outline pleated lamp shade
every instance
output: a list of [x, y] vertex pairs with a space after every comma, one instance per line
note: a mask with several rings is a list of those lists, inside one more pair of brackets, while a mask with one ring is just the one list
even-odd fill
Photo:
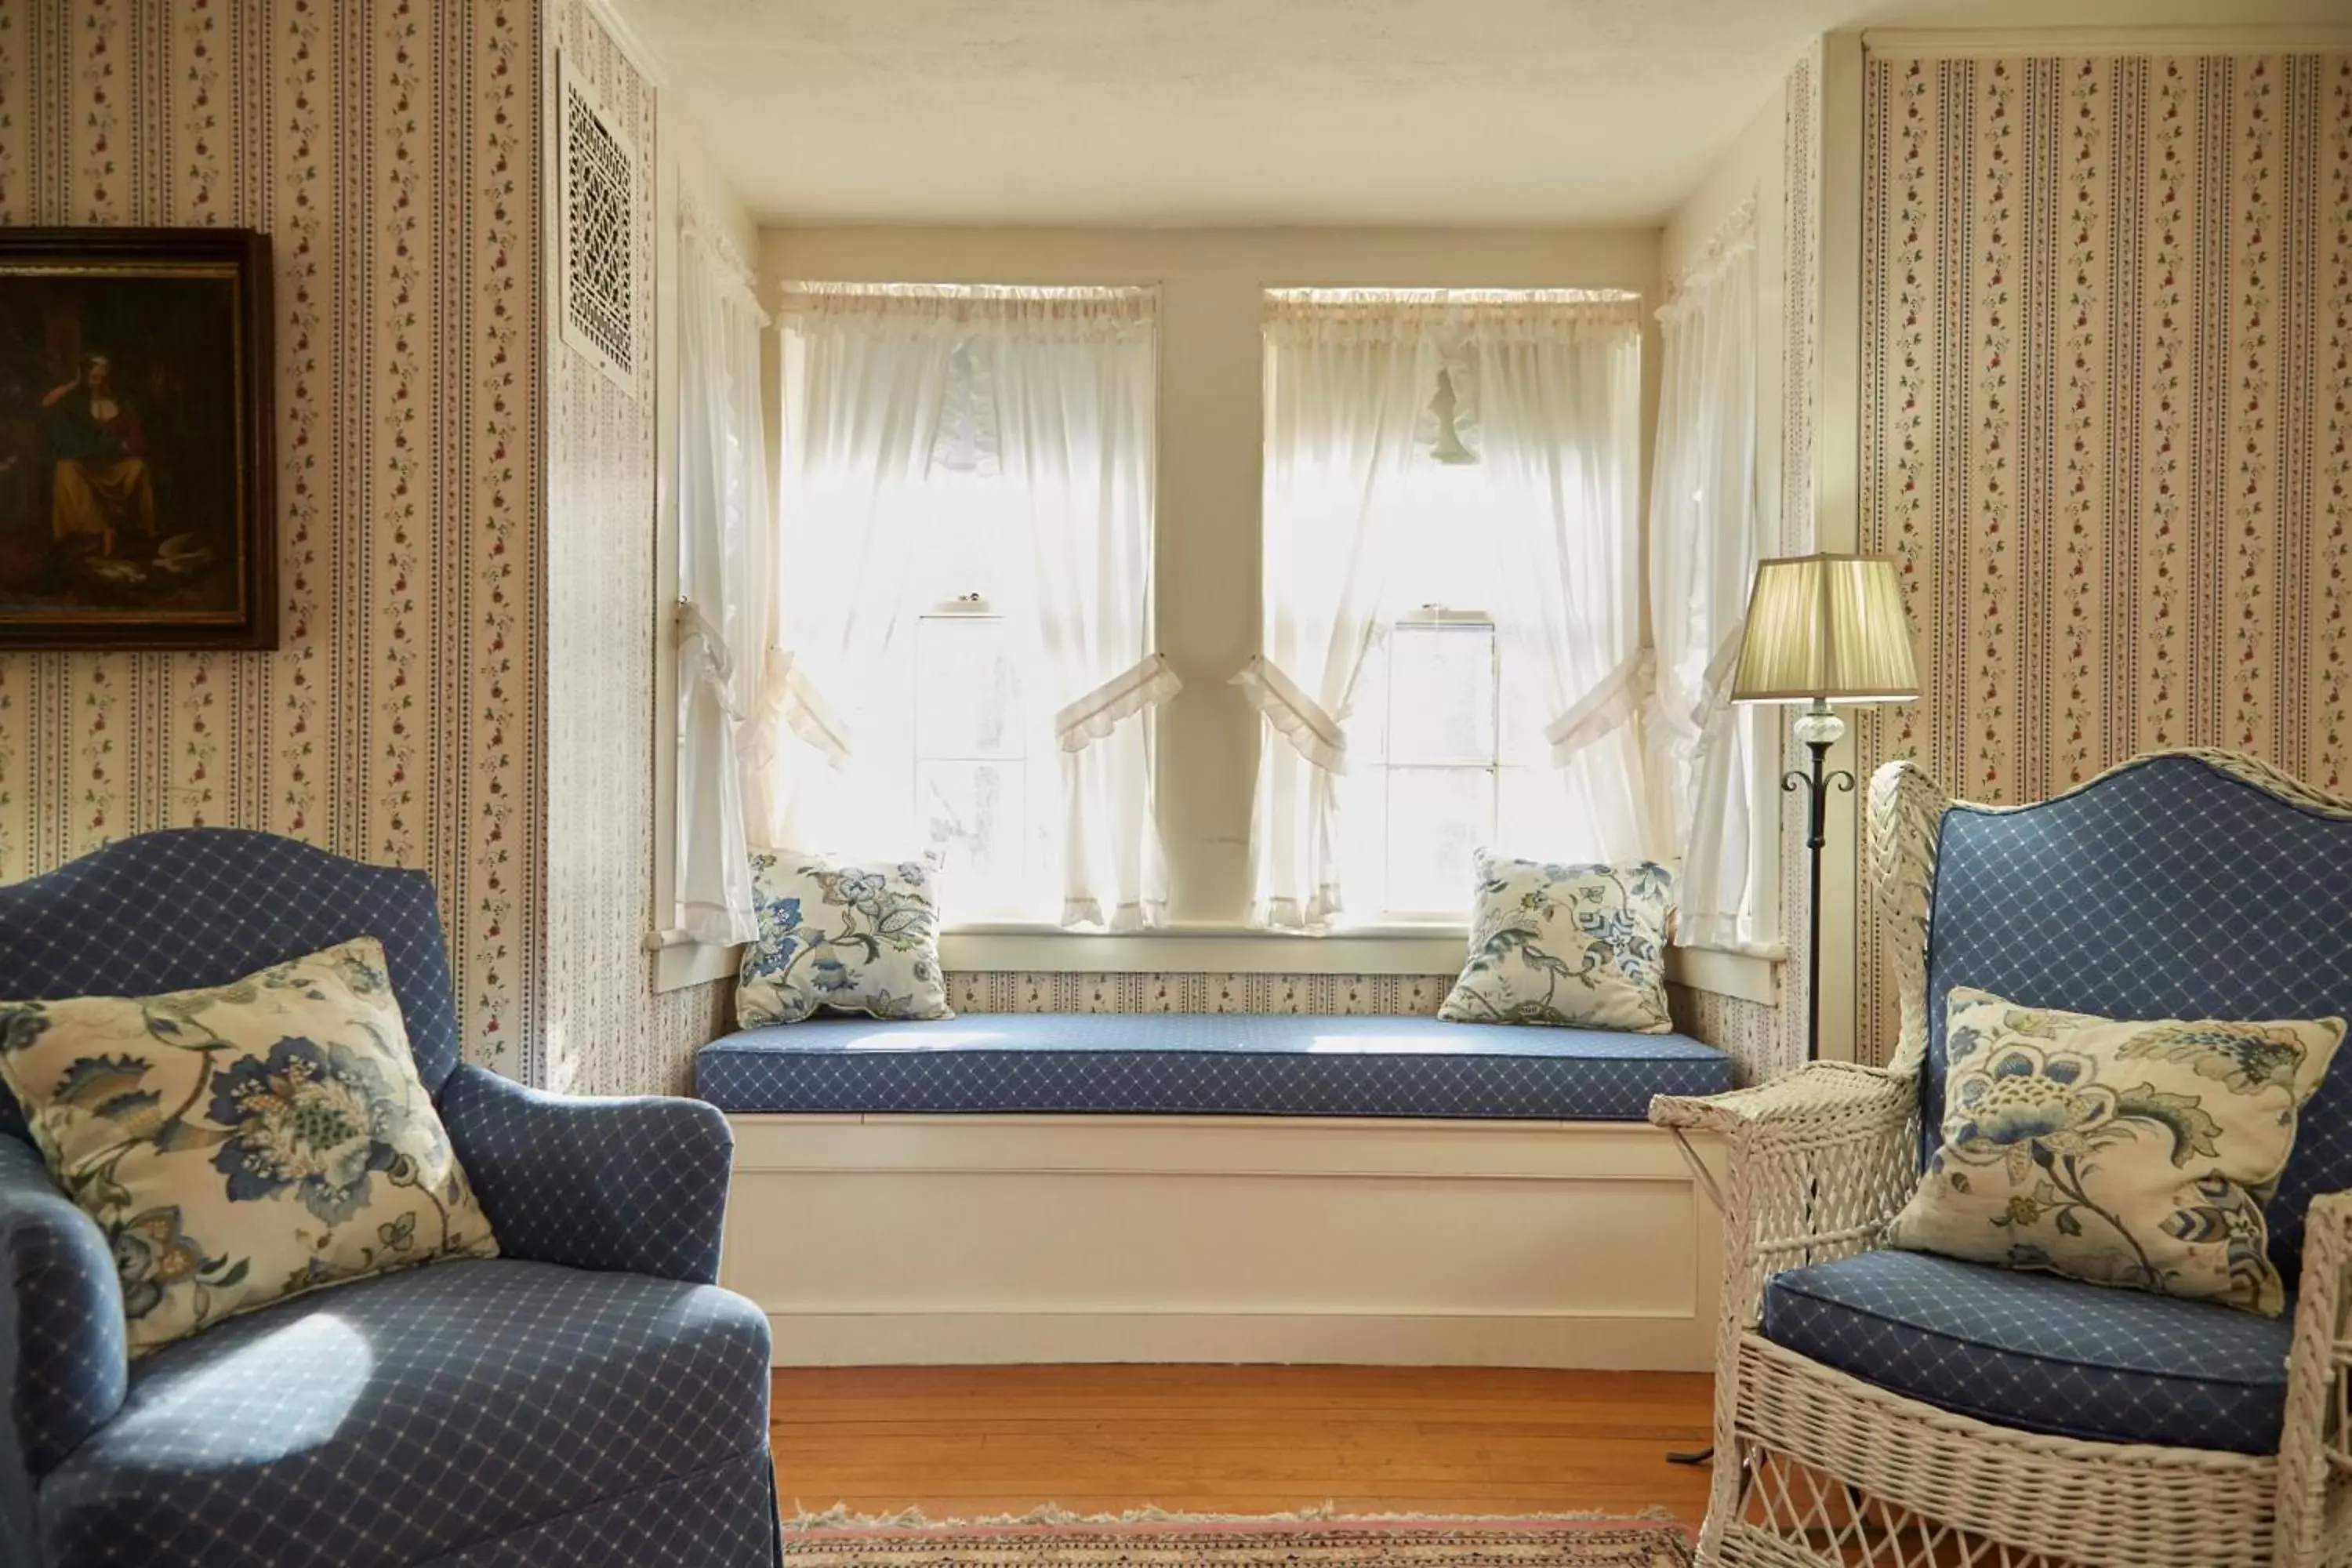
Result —
[[1914, 700], [1919, 693], [1909, 629], [1894, 562], [1885, 559], [1836, 554], [1814, 554], [1759, 561], [1751, 594], [1731, 700], [1745, 702], [1893, 702]]

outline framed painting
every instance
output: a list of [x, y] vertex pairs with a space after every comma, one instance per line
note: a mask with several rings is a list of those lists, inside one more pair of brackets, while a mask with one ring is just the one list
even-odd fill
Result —
[[277, 646], [270, 270], [268, 236], [226, 228], [0, 228], [0, 648], [268, 648]]

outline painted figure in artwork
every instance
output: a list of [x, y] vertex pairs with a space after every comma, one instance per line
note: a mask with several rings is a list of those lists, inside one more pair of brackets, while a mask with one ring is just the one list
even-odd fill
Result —
[[128, 534], [152, 544], [156, 530], [153, 481], [147, 459], [146, 437], [138, 414], [115, 386], [110, 357], [100, 351], [81, 354], [75, 378], [45, 393], [40, 401], [47, 448], [54, 464], [50, 519], [52, 533], [61, 546], [112, 559]]
[[271, 466], [259, 460], [269, 429], [266, 240], [245, 230], [0, 227], [0, 647], [256, 647], [273, 641]]

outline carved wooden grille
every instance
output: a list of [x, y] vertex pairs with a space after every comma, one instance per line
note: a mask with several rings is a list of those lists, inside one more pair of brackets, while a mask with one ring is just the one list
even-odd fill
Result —
[[566, 71], [562, 84], [562, 325], [564, 341], [593, 361], [624, 389], [635, 392], [637, 367], [633, 288], [637, 223], [634, 151], [584, 80]]

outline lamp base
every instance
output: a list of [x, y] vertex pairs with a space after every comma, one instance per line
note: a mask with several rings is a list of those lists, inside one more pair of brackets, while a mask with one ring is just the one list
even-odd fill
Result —
[[1807, 1024], [1805, 1061], [1809, 1063], [1820, 1058], [1821, 895], [1827, 798], [1832, 788], [1852, 793], [1856, 786], [1853, 773], [1843, 770], [1825, 773], [1826, 753], [1845, 734], [1846, 723], [1831, 710], [1826, 699], [1817, 698], [1794, 721], [1793, 731], [1811, 754], [1809, 772], [1790, 771], [1782, 781], [1783, 791], [1793, 792], [1802, 787], [1807, 793], [1809, 875], [1807, 968]]

